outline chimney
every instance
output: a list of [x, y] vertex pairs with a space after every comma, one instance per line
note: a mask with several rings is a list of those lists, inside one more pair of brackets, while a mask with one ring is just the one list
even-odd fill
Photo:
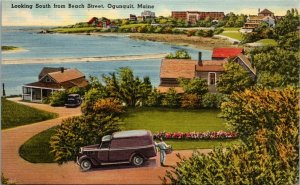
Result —
[[199, 52], [198, 55], [198, 65], [202, 65], [202, 52]]
[[61, 69], [61, 73], [64, 73], [64, 67], [59, 68]]

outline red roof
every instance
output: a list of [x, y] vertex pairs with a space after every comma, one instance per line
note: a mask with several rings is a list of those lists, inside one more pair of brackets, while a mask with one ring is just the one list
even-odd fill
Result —
[[223, 59], [231, 57], [235, 57], [240, 54], [244, 52], [244, 49], [242, 48], [215, 48], [213, 51], [212, 58], [218, 58]]

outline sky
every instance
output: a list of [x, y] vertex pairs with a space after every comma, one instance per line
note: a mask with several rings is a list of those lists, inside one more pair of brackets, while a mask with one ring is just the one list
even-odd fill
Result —
[[[288, 9], [295, 8], [299, 10], [300, 4], [300, 0], [148, 0], [141, 1], [143, 0], [51, 0], [53, 1], [45, 0], [2, 0], [2, 25], [7, 26], [60, 26], [74, 24], [78, 22], [87, 22], [92, 17], [106, 17], [111, 19], [120, 18], [128, 18], [130, 14], [140, 15], [145, 10], [155, 11], [156, 16], [170, 16], [172, 11], [219, 11], [227, 13], [232, 12], [239, 14], [257, 14], [259, 7], [261, 11], [265, 8], [269, 9], [277, 15], [284, 15]], [[107, 8], [108, 4], [117, 5], [125, 5], [132, 4], [136, 7], [132, 9], [117, 9]], [[147, 9], [137, 8], [137, 4], [143, 4], [154, 5], [154, 9]], [[95, 9], [88, 9], [86, 4], [103, 5], [105, 8]], [[86, 7], [80, 9], [68, 8], [69, 3], [76, 5], [82, 4]], [[32, 9], [21, 7], [23, 8], [12, 8], [12, 6], [20, 6], [22, 5], [33, 5]], [[50, 4], [51, 8], [35, 8], [36, 4], [44, 5]], [[61, 9], [53, 8], [53, 4], [62, 5], [66, 5], [67, 8]]]

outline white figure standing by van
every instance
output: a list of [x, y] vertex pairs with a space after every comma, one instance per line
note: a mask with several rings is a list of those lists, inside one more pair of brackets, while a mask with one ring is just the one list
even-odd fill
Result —
[[155, 142], [155, 146], [159, 148], [160, 152], [160, 160], [161, 166], [165, 166], [166, 154], [166, 150], [167, 150], [171, 147], [165, 143], [162, 138], [158, 139], [161, 141], [158, 143]]

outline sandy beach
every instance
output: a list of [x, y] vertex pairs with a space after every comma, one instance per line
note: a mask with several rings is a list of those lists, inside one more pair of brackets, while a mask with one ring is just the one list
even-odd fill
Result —
[[2, 64], [7, 64], [5, 65], [14, 64], [31, 64], [50, 63], [60, 63], [79, 62], [100, 62], [119, 61], [137, 60], [152, 59], [160, 59], [164, 58], [167, 54], [168, 53], [160, 53], [158, 54], [153, 54], [137, 55], [117, 56], [94, 57], [80, 57], [60, 58], [42, 58], [22, 59], [6, 59], [2, 60]]

